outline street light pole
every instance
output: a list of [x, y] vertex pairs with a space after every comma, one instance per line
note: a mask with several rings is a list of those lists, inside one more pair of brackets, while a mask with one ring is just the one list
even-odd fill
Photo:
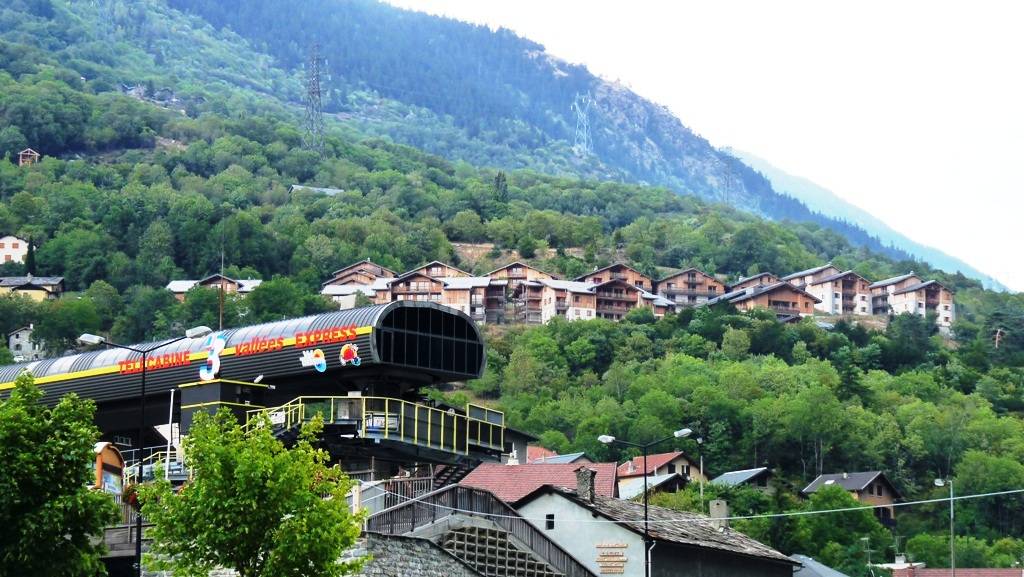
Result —
[[948, 479], [943, 479], [939, 478], [934, 481], [935, 486], [942, 487], [947, 484], [949, 485], [949, 530], [950, 552], [951, 577], [956, 577], [955, 539], [955, 525], [954, 502], [954, 483], [952, 478]]
[[654, 446], [670, 439], [687, 437], [693, 432], [688, 427], [675, 432], [670, 436], [645, 444], [634, 443], [617, 439], [610, 435], [602, 435], [597, 438], [601, 443], [608, 444], [616, 443], [637, 448], [642, 451], [643, 463], [644, 490], [643, 495], [644, 519], [643, 532], [645, 577], [651, 577], [651, 560], [650, 556], [651, 546], [651, 540], [649, 532], [649, 499], [647, 459], [649, 449]]
[[[84, 334], [79, 337], [78, 341], [83, 344], [90, 345], [97, 345], [101, 344], [134, 352], [141, 355], [141, 377], [138, 434], [138, 451], [136, 461], [136, 469], [139, 483], [141, 482], [145, 427], [147, 362], [149, 353], [186, 339], [198, 338], [206, 335], [213, 331], [209, 327], [201, 326], [187, 330], [184, 335], [154, 345], [148, 348], [142, 349], [111, 342], [104, 337], [90, 334]], [[143, 522], [140, 510], [136, 514], [136, 577], [142, 577], [142, 536]]]

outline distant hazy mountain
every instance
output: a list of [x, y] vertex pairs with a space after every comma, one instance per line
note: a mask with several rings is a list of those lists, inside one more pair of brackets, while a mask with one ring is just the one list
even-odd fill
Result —
[[810, 209], [830, 217], [848, 222], [860, 227], [886, 244], [892, 245], [943, 270], [953, 273], [959, 271], [968, 276], [978, 278], [988, 288], [996, 290], [1007, 290], [1005, 286], [992, 277], [983, 273], [961, 260], [949, 255], [938, 249], [917, 242], [895, 230], [868, 212], [844, 200], [831, 191], [805, 178], [787, 173], [765, 160], [750, 153], [728, 148], [724, 150], [735, 156], [768, 179], [777, 192], [792, 196], [807, 205]]

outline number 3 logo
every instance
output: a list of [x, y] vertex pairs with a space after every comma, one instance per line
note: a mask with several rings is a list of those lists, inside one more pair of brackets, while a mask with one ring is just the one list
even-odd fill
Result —
[[219, 356], [226, 346], [226, 341], [223, 336], [209, 336], [204, 345], [208, 352], [208, 356], [205, 366], [200, 368], [199, 374], [201, 381], [207, 381], [215, 379], [219, 373], [221, 362]]

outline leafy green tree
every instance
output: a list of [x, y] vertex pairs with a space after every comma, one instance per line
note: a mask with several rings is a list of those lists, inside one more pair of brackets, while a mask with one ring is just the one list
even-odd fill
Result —
[[738, 329], [729, 328], [723, 335], [722, 346], [722, 352], [725, 358], [732, 360], [741, 360], [747, 357], [751, 342], [750, 337], [746, 331]]
[[102, 320], [93, 301], [87, 297], [76, 299], [64, 299], [44, 302], [39, 310], [40, 315], [33, 334], [34, 339], [47, 343], [47, 347], [54, 351], [63, 351], [73, 347], [78, 337], [85, 332], [94, 333], [100, 331]]
[[345, 496], [352, 484], [338, 467], [329, 467], [327, 453], [312, 446], [323, 425], [319, 418], [304, 425], [297, 444], [289, 450], [273, 436], [265, 419], [257, 426], [242, 427], [230, 411], [223, 410], [214, 415], [199, 413], [184, 444], [186, 464], [195, 476], [177, 493], [166, 480], [141, 488], [142, 511], [153, 524], [149, 534], [154, 541], [146, 561], [150, 568], [170, 571], [185, 577], [204, 577], [215, 568], [234, 569], [240, 577], [273, 577], [284, 575], [341, 576], [359, 570], [362, 560], [340, 561], [341, 554], [352, 546], [360, 533], [361, 517], [352, 514]]
[[0, 459], [5, 465], [0, 479], [0, 572], [0, 576], [32, 575], [59, 577], [91, 577], [104, 572], [100, 557], [103, 551], [102, 540], [98, 539], [104, 527], [114, 523], [117, 512], [111, 495], [88, 488], [93, 482], [94, 445], [100, 434], [93, 423], [94, 403], [69, 394], [51, 408], [42, 403], [43, 394], [29, 373], [21, 373], [9, 398], [0, 402]]

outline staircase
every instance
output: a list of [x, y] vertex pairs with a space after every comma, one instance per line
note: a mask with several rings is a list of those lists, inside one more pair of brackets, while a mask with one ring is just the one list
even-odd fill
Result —
[[464, 463], [460, 463], [455, 465], [439, 465], [435, 468], [434, 475], [435, 487], [439, 488], [457, 484], [473, 470], [474, 466]]
[[548, 564], [529, 552], [521, 549], [511, 542], [507, 532], [500, 530], [471, 526], [447, 532], [441, 541], [443, 548], [468, 564], [485, 577], [564, 577], [564, 574], [555, 570]]

